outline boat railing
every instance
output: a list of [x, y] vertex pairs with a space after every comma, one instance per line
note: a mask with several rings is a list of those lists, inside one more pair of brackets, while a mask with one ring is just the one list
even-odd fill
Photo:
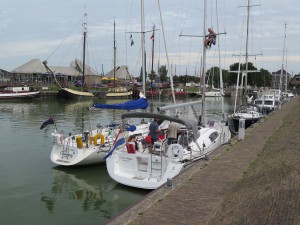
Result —
[[[163, 160], [166, 154], [165, 155], [166, 151], [167, 139], [162, 140], [164, 141], [160, 141], [154, 142], [151, 153], [151, 167], [149, 179], [152, 177], [157, 177], [158, 182], [162, 177], [162, 173], [163, 174], [165, 168], [163, 166]], [[159, 157], [159, 160], [157, 160], [157, 157]]]

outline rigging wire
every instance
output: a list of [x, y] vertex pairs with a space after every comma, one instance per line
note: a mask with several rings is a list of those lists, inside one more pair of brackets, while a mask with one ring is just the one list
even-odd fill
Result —
[[73, 28], [68, 34], [62, 41], [46, 59], [47, 60], [55, 53], [60, 46], [64, 43], [67, 38], [69, 38], [72, 33], [78, 25], [82, 21], [84, 16], [81, 16], [79, 20]]

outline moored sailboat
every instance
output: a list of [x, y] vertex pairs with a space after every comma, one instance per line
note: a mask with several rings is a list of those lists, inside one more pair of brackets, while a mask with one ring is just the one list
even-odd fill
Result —
[[[122, 115], [122, 120], [130, 118], [146, 118], [154, 120], [158, 120], [162, 123], [158, 129], [163, 132], [167, 131], [166, 124], [177, 123], [179, 127], [179, 136], [169, 145], [165, 137], [151, 145], [147, 144], [143, 139], [137, 135], [138, 149], [129, 142], [125, 140], [115, 148], [109, 157], [106, 157], [106, 164], [108, 172], [112, 179], [122, 184], [133, 187], [145, 189], [156, 189], [180, 173], [190, 165], [196, 161], [204, 158], [223, 144], [228, 143], [231, 136], [227, 123], [223, 121], [220, 123], [209, 122], [207, 125], [205, 122], [205, 94], [202, 101], [202, 112], [201, 121], [175, 117], [161, 114], [149, 113], [128, 113]], [[184, 106], [199, 104], [199, 102], [188, 102], [190, 103], [176, 104], [160, 108], [160, 110], [174, 109]], [[205, 55], [206, 51], [203, 38], [203, 58], [205, 59]], [[205, 60], [202, 69], [203, 75], [205, 70]], [[206, 10], [206, 0], [205, 2], [205, 12]], [[205, 88], [202, 92], [205, 93]]]
[[[55, 130], [55, 132], [51, 134], [53, 138], [53, 145], [50, 156], [51, 160], [54, 164], [65, 166], [76, 166], [96, 164], [105, 162], [104, 158], [113, 144], [116, 137], [119, 131], [119, 124], [113, 124], [103, 127], [99, 126], [99, 128], [91, 131], [86, 131], [75, 135], [69, 134], [66, 138], [63, 133], [60, 133]], [[140, 134], [144, 136], [148, 135], [148, 124], [141, 123], [138, 125], [127, 125], [127, 130], [128, 134]]]
[[[250, 72], [248, 69], [248, 47], [249, 43], [248, 39], [249, 31], [249, 22], [250, 10], [251, 6], [250, 5], [250, 1], [248, 0], [247, 9], [247, 22], [246, 43], [245, 52], [246, 50], [245, 59], [245, 71], [242, 71], [242, 78], [241, 87], [243, 82], [243, 78], [245, 79], [244, 92], [244, 98], [247, 98], [247, 102], [245, 104], [241, 104], [240, 106], [236, 108], [237, 96], [238, 91], [239, 87], [239, 78], [240, 68], [241, 64], [239, 62], [239, 69], [237, 78], [236, 91], [235, 101], [234, 112], [230, 115], [228, 117], [229, 122], [231, 125], [231, 131], [233, 134], [237, 134], [240, 126], [239, 123], [241, 119], [245, 120], [245, 129], [249, 128], [251, 125], [257, 122], [264, 117], [259, 106], [252, 103], [252, 102], [254, 95], [250, 96], [252, 97], [247, 96], [247, 86], [248, 72]], [[253, 72], [258, 72], [256, 71], [250, 71]]]
[[0, 99], [18, 99], [23, 98], [21, 99], [28, 98], [33, 98], [37, 97], [40, 93], [40, 91], [35, 90], [31, 87], [25, 86], [20, 86], [16, 87], [7, 87], [2, 90], [0, 90]]
[[[61, 87], [59, 91], [59, 96], [65, 98], [75, 99], [79, 99], [83, 98], [86, 99], [90, 99], [94, 97], [94, 93], [83, 90], [83, 91], [78, 90], [74, 90], [66, 87], [63, 87], [59, 86]], [[85, 77], [86, 67], [85, 62], [86, 46], [87, 28], [87, 15], [85, 12], [84, 16], [83, 27], [84, 25], [83, 40], [83, 59], [81, 71], [82, 71], [82, 88], [85, 88]]]

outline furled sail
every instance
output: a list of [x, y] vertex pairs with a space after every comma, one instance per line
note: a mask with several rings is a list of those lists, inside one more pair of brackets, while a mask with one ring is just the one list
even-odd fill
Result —
[[105, 104], [97, 103], [93, 105], [93, 106], [89, 108], [90, 110], [97, 109], [112, 109], [129, 110], [142, 109], [146, 109], [148, 106], [148, 102], [144, 95], [140, 93], [140, 98], [136, 100], [133, 100], [121, 103], [113, 104]]

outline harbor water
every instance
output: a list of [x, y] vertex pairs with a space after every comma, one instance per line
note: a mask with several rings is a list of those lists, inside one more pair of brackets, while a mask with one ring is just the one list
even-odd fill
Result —
[[[103, 224], [130, 206], [141, 200], [149, 191], [127, 187], [117, 183], [110, 178], [106, 170], [105, 164], [81, 167], [59, 167], [51, 162], [50, 155], [52, 144], [51, 133], [55, 130], [55, 125], [49, 125], [40, 131], [41, 124], [51, 116], [54, 118], [57, 130], [65, 135], [79, 133], [85, 130], [96, 129], [96, 124], [107, 125], [111, 122], [120, 122], [120, 115], [125, 112], [117, 110], [90, 111], [86, 108], [92, 104], [88, 101], [74, 101], [52, 98], [39, 98], [30, 100], [6, 101], [0, 102], [0, 118], [1, 134], [0, 139], [1, 143], [0, 151], [1, 155], [0, 160], [0, 211], [1, 225], [20, 225], [29, 224], [50, 225]], [[206, 98], [207, 117], [214, 119], [220, 115], [220, 98]], [[157, 106], [172, 104], [171, 101], [150, 100], [148, 111], [156, 112]], [[224, 98], [224, 105], [225, 113], [232, 112], [234, 99], [230, 98]], [[192, 110], [188, 109], [183, 110], [182, 115], [193, 117]], [[195, 101], [197, 99], [182, 99], [177, 102]], [[117, 103], [125, 100], [112, 100], [104, 103]], [[201, 106], [195, 106], [195, 111], [199, 113]]]

